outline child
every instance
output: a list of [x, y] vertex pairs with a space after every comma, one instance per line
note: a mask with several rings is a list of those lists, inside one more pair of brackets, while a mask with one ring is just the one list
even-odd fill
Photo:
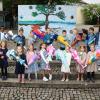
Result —
[[[64, 41], [68, 41], [69, 43], [69, 40], [67, 36], [67, 32], [68, 31], [64, 30], [62, 31], [62, 35], [61, 35], [64, 39]], [[58, 44], [60, 44], [60, 48], [61, 50], [65, 50], [65, 45], [61, 43]]]
[[96, 36], [94, 32], [94, 28], [92, 26], [91, 28], [90, 26], [88, 35], [87, 40], [87, 48], [89, 52], [90, 50], [89, 44], [90, 46], [90, 44], [94, 44], [95, 42], [95, 40]]
[[3, 51], [2, 62], [3, 65], [1, 66], [2, 78], [4, 80], [8, 79], [7, 78], [7, 71], [8, 63], [6, 54], [8, 50], [7, 47], [7, 45], [6, 41], [2, 41], [1, 43], [2, 51]]
[[62, 74], [63, 72], [63, 77], [61, 81], [65, 81], [68, 82], [69, 78], [68, 80], [68, 76], [70, 72], [70, 66], [69, 68], [71, 61], [71, 53], [69, 51], [69, 47], [65, 47], [67, 48], [64, 50], [58, 50], [56, 53], [56, 58], [61, 60], [62, 64], [61, 69]]
[[25, 46], [25, 36], [23, 34], [24, 31], [21, 27], [20, 30], [19, 30], [17, 38], [19, 38], [19, 41], [22, 43], [17, 43], [17, 46], [22, 45], [20, 46]]
[[35, 41], [36, 43], [36, 34], [35, 36], [32, 32], [32, 30], [29, 35], [28, 44], [29, 45], [34, 43]]
[[40, 66], [43, 70], [43, 81], [48, 81], [48, 80], [45, 75], [45, 71], [49, 71], [49, 80], [52, 80], [52, 75], [50, 71], [51, 70], [49, 65], [49, 61], [47, 60], [48, 56], [48, 54], [46, 50], [46, 44], [44, 43], [43, 42], [40, 46], [40, 54], [41, 58], [40, 62]]
[[[86, 57], [85, 46], [83, 45], [81, 45], [80, 48], [79, 56], [83, 65], [85, 65]], [[79, 82], [79, 80], [83, 81], [83, 77], [84, 69], [82, 69], [80, 65], [77, 65], [77, 69], [78, 75], [77, 79]]]
[[[20, 64], [20, 62], [16, 61], [16, 65], [15, 72], [18, 76], [18, 82], [24, 83], [24, 76], [25, 70], [25, 66]], [[27, 64], [26, 57], [23, 51], [23, 47], [21, 46], [17, 46], [17, 51], [18, 55], [21, 59], [25, 60], [26, 65]]]
[[87, 81], [88, 83], [91, 79], [92, 82], [96, 82], [94, 81], [95, 75], [96, 70], [97, 71], [96, 63], [94, 62], [90, 64], [88, 64], [89, 58], [90, 58], [95, 55], [96, 55], [95, 48], [93, 44], [90, 45], [90, 50], [87, 55], [86, 65], [87, 64], [88, 65], [86, 69], [87, 73]]
[[30, 75], [31, 73], [36, 72], [38, 71], [38, 67], [37, 63], [38, 57], [34, 49], [33, 44], [30, 44], [29, 47], [29, 49], [26, 54], [26, 57], [28, 65], [28, 70], [27, 68], [26, 73], [28, 73], [28, 79], [31, 80]]

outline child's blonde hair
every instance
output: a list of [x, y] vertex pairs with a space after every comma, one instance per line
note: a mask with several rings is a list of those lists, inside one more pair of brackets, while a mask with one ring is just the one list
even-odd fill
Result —
[[7, 41], [1, 41], [0, 43], [2, 48], [2, 43], [5, 43], [5, 48], [7, 48]]

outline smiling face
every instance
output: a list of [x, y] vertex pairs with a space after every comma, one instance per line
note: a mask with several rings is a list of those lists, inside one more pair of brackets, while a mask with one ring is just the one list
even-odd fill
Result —
[[41, 49], [46, 49], [46, 44], [42, 43], [44, 44], [41, 44], [41, 47], [40, 45]]
[[19, 30], [18, 34], [22, 36], [24, 31], [23, 30]]
[[94, 45], [92, 45], [91, 44], [90, 49], [93, 53], [95, 50], [95, 49]]
[[66, 36], [67, 32], [62, 32], [63, 36]]
[[1, 27], [0, 30], [2, 32], [4, 32], [4, 27]]
[[78, 30], [76, 29], [74, 29], [72, 30], [75, 35], [78, 34]]
[[29, 50], [32, 51], [34, 50], [34, 48], [32, 44], [29, 46]]
[[1, 43], [2, 48], [6, 48], [6, 43], [7, 42], [3, 41]]
[[20, 55], [23, 51], [23, 48], [20, 46], [17, 47], [17, 51]]
[[80, 48], [81, 52], [84, 52], [85, 50], [84, 46], [81, 46]]

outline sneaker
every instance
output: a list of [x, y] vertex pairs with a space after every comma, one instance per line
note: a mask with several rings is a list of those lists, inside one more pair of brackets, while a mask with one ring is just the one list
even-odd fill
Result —
[[2, 80], [5, 80], [4, 77], [5, 76], [2, 76]]
[[100, 71], [100, 67], [99, 66], [98, 71]]
[[78, 79], [77, 77], [77, 81], [80, 81], [79, 77]]
[[52, 80], [52, 76], [53, 75], [49, 74], [49, 80]]
[[94, 83], [95, 83], [95, 81], [92, 77], [91, 81]]
[[7, 80], [7, 76], [4, 76], [4, 80]]
[[70, 80], [68, 79], [64, 80], [67, 82]]
[[82, 77], [81, 79], [82, 83], [84, 80]]
[[64, 79], [61, 80], [62, 82], [66, 80]]
[[49, 80], [45, 77], [43, 77], [43, 81], [47, 81]]
[[90, 79], [87, 79], [87, 82], [90, 82]]

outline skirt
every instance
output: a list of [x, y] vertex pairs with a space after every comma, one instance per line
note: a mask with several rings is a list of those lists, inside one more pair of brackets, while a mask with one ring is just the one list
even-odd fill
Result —
[[84, 73], [84, 69], [82, 69], [80, 65], [77, 65], [76, 69], [78, 73]]
[[61, 68], [61, 72], [66, 73], [70, 73], [70, 67], [68, 66], [66, 66], [62, 64]]
[[25, 69], [25, 73], [34, 73], [38, 71], [39, 71], [38, 64], [37, 63], [33, 63], [29, 65], [28, 68], [29, 69]]
[[96, 62], [95, 62], [91, 64], [86, 67], [86, 71], [89, 72], [96, 72], [97, 70]]

